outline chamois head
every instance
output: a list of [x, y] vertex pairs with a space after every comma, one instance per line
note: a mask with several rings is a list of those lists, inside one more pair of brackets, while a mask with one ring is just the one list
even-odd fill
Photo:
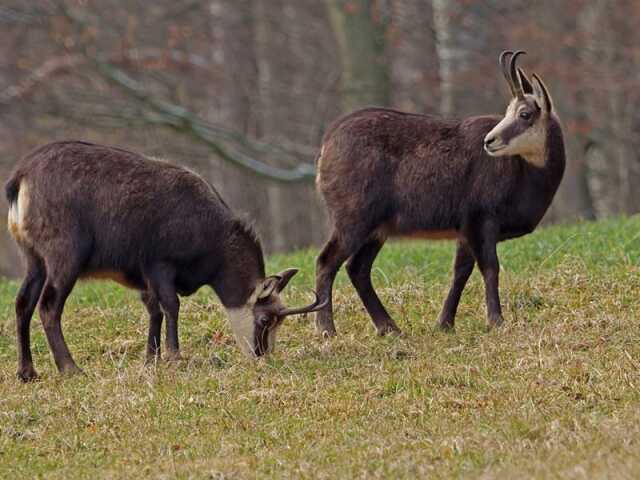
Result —
[[291, 267], [275, 275], [269, 276], [259, 283], [245, 305], [239, 308], [228, 309], [228, 314], [230, 318], [230, 325], [240, 347], [246, 355], [259, 357], [272, 352], [276, 341], [276, 334], [284, 318], [291, 315], [304, 314], [314, 312], [325, 307], [329, 301], [321, 302], [316, 294], [313, 303], [306, 306], [297, 308], [287, 308], [282, 305], [279, 296], [291, 279], [299, 270]]
[[[520, 155], [531, 164], [540, 167], [544, 166], [546, 142], [547, 123], [553, 112], [553, 105], [552, 100], [545, 85], [537, 75], [533, 73], [533, 82], [529, 81], [523, 70], [516, 67], [517, 56], [527, 53], [523, 51], [504, 51], [500, 56], [499, 61], [505, 78], [512, 94], [512, 99], [503, 118], [486, 136], [484, 140], [484, 149], [490, 156]], [[506, 60], [511, 57], [508, 66]]]

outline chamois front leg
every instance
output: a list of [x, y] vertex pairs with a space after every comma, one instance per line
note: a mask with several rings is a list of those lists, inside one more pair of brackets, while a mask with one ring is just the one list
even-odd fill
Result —
[[454, 264], [453, 280], [438, 321], [438, 327], [443, 330], [450, 330], [454, 328], [455, 318], [461, 295], [472, 272], [475, 264], [475, 260], [471, 251], [464, 240], [460, 240], [457, 249]]
[[179, 348], [178, 333], [178, 320], [180, 304], [176, 291], [174, 283], [175, 279], [175, 270], [172, 266], [164, 264], [154, 265], [147, 275], [147, 282], [152, 293], [157, 299], [166, 317], [166, 339], [165, 344], [168, 360], [181, 360]]
[[161, 327], [163, 319], [163, 315], [157, 297], [150, 291], [145, 291], [141, 293], [141, 299], [145, 306], [149, 315], [149, 326], [147, 347], [146, 362], [148, 364], [153, 364], [160, 358], [161, 352]]
[[473, 247], [475, 256], [484, 279], [487, 311], [487, 326], [489, 329], [500, 326], [504, 321], [502, 313], [499, 295], [499, 262], [497, 254], [498, 227], [494, 221], [486, 221], [481, 227], [474, 239]]

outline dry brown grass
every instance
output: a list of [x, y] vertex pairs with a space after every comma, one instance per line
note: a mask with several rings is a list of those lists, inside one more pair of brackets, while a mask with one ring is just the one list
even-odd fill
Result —
[[[187, 361], [145, 368], [142, 364], [146, 319], [134, 295], [110, 285], [85, 284], [74, 293], [64, 322], [70, 347], [87, 376], [62, 380], [56, 373], [39, 325], [34, 330], [35, 361], [43, 379], [25, 386], [14, 379], [15, 351], [10, 312], [16, 285], [7, 281], [0, 288], [1, 308], [7, 323], [0, 337], [0, 478], [9, 478], [415, 478], [640, 478], [640, 327], [640, 218], [546, 230], [502, 247], [502, 291], [507, 323], [500, 331], [485, 333], [482, 281], [475, 273], [460, 307], [456, 334], [445, 334], [432, 329], [447, 288], [451, 245], [403, 244], [390, 245], [378, 263], [375, 278], [385, 301], [407, 336], [377, 339], [353, 290], [342, 276], [336, 294], [338, 339], [321, 342], [303, 319], [286, 324], [278, 352], [266, 361], [245, 361], [230, 340], [221, 311], [212, 295], [205, 291], [184, 302], [180, 332]], [[272, 270], [293, 263], [305, 269], [290, 293], [291, 302], [302, 301], [310, 284], [314, 251], [270, 259]]]

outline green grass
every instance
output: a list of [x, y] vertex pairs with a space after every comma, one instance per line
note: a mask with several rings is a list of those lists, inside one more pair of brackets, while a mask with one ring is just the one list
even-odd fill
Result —
[[[448, 287], [453, 244], [400, 242], [387, 245], [376, 263], [374, 280], [388, 309], [406, 333], [404, 337], [378, 338], [344, 272], [339, 274], [335, 296], [338, 339], [318, 340], [308, 319], [290, 319], [282, 329], [277, 352], [270, 359], [253, 362], [244, 359], [233, 344], [220, 307], [212, 293], [204, 290], [183, 302], [180, 325], [184, 362], [143, 367], [146, 318], [135, 294], [108, 283], [85, 283], [75, 290], [66, 307], [64, 326], [70, 348], [87, 376], [67, 379], [59, 378], [37, 319], [32, 334], [36, 367], [43, 379], [27, 386], [15, 380], [16, 359], [12, 309], [17, 282], [0, 282], [0, 478], [351, 478], [640, 478], [640, 217], [545, 229], [500, 246], [502, 299], [506, 326], [486, 334], [482, 280], [475, 271], [462, 299], [455, 334], [440, 333], [433, 327]], [[315, 250], [269, 258], [269, 272], [293, 265], [303, 268], [285, 296], [294, 305], [310, 298]]]

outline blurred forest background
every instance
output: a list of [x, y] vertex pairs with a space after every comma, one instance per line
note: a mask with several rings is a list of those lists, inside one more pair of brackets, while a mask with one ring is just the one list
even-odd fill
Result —
[[[565, 128], [569, 164], [562, 186], [546, 221], [564, 221], [634, 213], [640, 209], [640, 1], [593, 0], [538, 1], [457, 0], [0, 0], [0, 173], [5, 180], [14, 161], [34, 147], [55, 140], [75, 138], [117, 145], [188, 166], [209, 179], [232, 207], [254, 220], [269, 252], [320, 244], [326, 235], [325, 217], [313, 183], [314, 160], [325, 126], [341, 114], [366, 105], [390, 106], [407, 111], [459, 116], [504, 112], [509, 92], [497, 65], [498, 54], [505, 49], [527, 49], [521, 64], [527, 72], [538, 72], [549, 86]], [[0, 274], [11, 275], [20, 271], [15, 249], [4, 232], [0, 239]]]

